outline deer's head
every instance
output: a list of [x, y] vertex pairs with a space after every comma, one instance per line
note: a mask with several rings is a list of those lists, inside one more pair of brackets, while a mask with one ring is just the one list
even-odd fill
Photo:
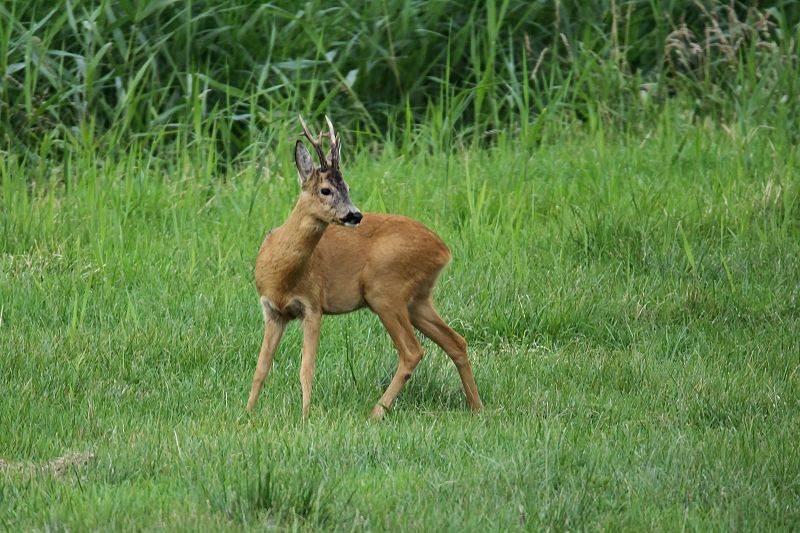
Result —
[[[321, 221], [328, 224], [333, 223], [353, 227], [357, 226], [362, 218], [361, 212], [354, 206], [349, 197], [349, 189], [339, 169], [340, 137], [335, 134], [330, 120], [326, 117], [328, 132], [320, 132], [318, 137], [312, 136], [301, 116], [300, 119], [303, 133], [315, 150], [320, 163], [318, 167], [313, 164], [312, 157], [302, 140], [298, 140], [295, 147], [295, 160], [298, 171], [298, 177], [302, 190], [301, 195], [305, 196], [311, 214]], [[322, 142], [325, 135], [329, 138], [331, 146], [330, 153], [326, 156], [322, 147]]]

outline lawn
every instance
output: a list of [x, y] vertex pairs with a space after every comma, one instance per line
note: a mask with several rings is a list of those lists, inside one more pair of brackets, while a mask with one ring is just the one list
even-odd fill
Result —
[[625, 134], [582, 128], [534, 142], [502, 137], [490, 147], [464, 146], [436, 153], [387, 143], [353, 155], [345, 146], [342, 165], [354, 202], [365, 212], [396, 212], [419, 219], [445, 238], [455, 257], [440, 279], [435, 300], [444, 319], [465, 336], [485, 411], [469, 414], [454, 365], [438, 348], [425, 340], [426, 355], [385, 421], [371, 422], [367, 415], [393, 374], [398, 358], [378, 319], [367, 311], [324, 319], [310, 421], [302, 422], [299, 380], [300, 327], [290, 325], [254, 412], [243, 410], [263, 331], [253, 278], [254, 257], [265, 232], [284, 221], [298, 193], [289, 136], [224, 170], [207, 162], [198, 146], [159, 155], [134, 145], [106, 155], [87, 148], [64, 159], [0, 157], [0, 525], [10, 530], [174, 529], [501, 530], [794, 530], [800, 525], [800, 339], [800, 190], [797, 146], [768, 128], [748, 132], [678, 119], [647, 131]]

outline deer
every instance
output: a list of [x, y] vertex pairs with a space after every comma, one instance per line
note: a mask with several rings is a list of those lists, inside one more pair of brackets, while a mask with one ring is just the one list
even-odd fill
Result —
[[[467, 354], [467, 345], [463, 337], [446, 324], [434, 307], [432, 293], [439, 274], [451, 260], [451, 252], [442, 239], [421, 223], [400, 215], [363, 213], [350, 201], [349, 188], [340, 171], [340, 139], [326, 115], [328, 131], [313, 137], [301, 115], [302, 134], [315, 150], [320, 166], [314, 166], [310, 153], [301, 137], [295, 142], [294, 157], [301, 191], [295, 206], [283, 224], [267, 233], [256, 258], [255, 281], [264, 318], [265, 329], [246, 409], [249, 413], [254, 408], [287, 323], [295, 319], [302, 322], [303, 338], [300, 371], [303, 420], [309, 419], [313, 378], [323, 316], [347, 313], [366, 307], [375, 312], [389, 334], [399, 355], [398, 367], [387, 388], [372, 410], [371, 418], [383, 418], [423, 357], [423, 348], [414, 333], [412, 326], [443, 349], [456, 366], [469, 407], [475, 413], [483, 407]], [[324, 136], [330, 141], [330, 152], [326, 155], [323, 148]]]

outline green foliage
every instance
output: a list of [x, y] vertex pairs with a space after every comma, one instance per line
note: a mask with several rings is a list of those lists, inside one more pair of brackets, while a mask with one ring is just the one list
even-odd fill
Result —
[[666, 1], [531, 2], [527, 0], [492, 0], [488, 2], [387, 0], [380, 2], [215, 2], [34, 0], [0, 5], [0, 140], [7, 149], [37, 155], [41, 144], [68, 150], [70, 146], [92, 144], [104, 149], [142, 141], [160, 148], [210, 138], [225, 164], [256, 143], [268, 143], [277, 130], [294, 129], [298, 112], [315, 117], [328, 112], [348, 134], [350, 146], [381, 142], [430, 140], [433, 149], [449, 149], [455, 138], [484, 144], [507, 132], [538, 139], [555, 118], [566, 126], [576, 122], [630, 129], [651, 126], [671, 99], [698, 116], [729, 122], [739, 120], [744, 130], [766, 123], [798, 119], [797, 42], [800, 3], [784, 2], [756, 7], [718, 2]]

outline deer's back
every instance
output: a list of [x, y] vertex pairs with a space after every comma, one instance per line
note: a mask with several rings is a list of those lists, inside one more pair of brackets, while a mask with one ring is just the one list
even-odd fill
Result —
[[430, 292], [440, 271], [450, 262], [451, 255], [447, 246], [435, 233], [419, 222], [400, 215], [374, 214], [364, 214], [362, 221], [356, 228], [331, 226], [326, 230], [315, 251], [315, 263], [322, 267], [325, 287], [325, 307], [328, 312], [344, 312], [365, 305], [372, 294], [389, 289], [395, 294], [405, 291], [408, 299], [417, 294], [423, 296]]

